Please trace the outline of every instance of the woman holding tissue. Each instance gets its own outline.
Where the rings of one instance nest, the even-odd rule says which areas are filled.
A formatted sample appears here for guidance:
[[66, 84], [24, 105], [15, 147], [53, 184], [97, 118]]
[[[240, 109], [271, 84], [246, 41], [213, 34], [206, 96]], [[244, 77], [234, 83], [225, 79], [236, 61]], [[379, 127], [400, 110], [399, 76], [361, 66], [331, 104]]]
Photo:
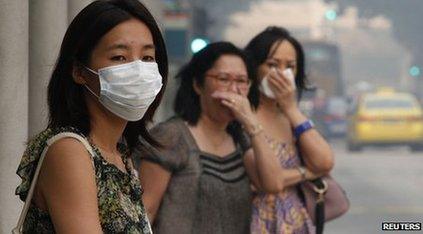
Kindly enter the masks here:
[[180, 82], [175, 101], [174, 109], [177, 116], [151, 129], [151, 134], [163, 145], [162, 149], [139, 146], [141, 161], [139, 169], [141, 182], [145, 190], [143, 198], [150, 220], [154, 221], [153, 229], [155, 234], [172, 233], [244, 234], [250, 232], [251, 208], [251, 181], [256, 187], [269, 192], [280, 191], [280, 184], [273, 176], [282, 169], [275, 155], [270, 156], [272, 151], [263, 134], [263, 129], [257, 120], [252, 107], [257, 105], [259, 92], [250, 63], [242, 50], [227, 42], [217, 42], [208, 45], [193, 56], [190, 62], [181, 69], [177, 76]]
[[296, 185], [306, 180], [311, 180], [327, 173], [331, 170], [334, 164], [334, 157], [328, 144], [325, 140], [313, 127], [313, 123], [298, 109], [298, 101], [305, 86], [306, 81], [304, 69], [304, 54], [301, 46], [297, 40], [291, 36], [286, 29], [278, 27], [269, 27], [252, 39], [246, 47], [246, 51], [251, 54], [254, 60], [261, 93], [259, 106], [257, 110], [257, 118], [263, 127], [266, 140], [276, 155], [282, 168], [274, 175], [279, 181], [282, 188], [279, 192], [270, 194], [258, 188], [253, 198], [253, 205], [251, 229], [251, 233], [259, 234], [302, 233], [314, 233], [314, 226], [306, 210]]

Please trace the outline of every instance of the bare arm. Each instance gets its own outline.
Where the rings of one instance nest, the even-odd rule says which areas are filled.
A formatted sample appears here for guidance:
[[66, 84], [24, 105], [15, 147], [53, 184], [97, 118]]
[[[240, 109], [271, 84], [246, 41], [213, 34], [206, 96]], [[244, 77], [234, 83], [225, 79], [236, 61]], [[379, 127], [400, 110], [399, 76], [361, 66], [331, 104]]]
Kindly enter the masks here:
[[95, 176], [92, 164], [91, 157], [84, 147], [78, 140], [71, 138], [66, 138], [60, 140], [52, 145], [48, 151], [40, 173], [39, 180], [37, 185], [40, 190], [57, 233], [102, 233], [99, 217], [97, 195], [97, 187], [95, 181]]
[[[314, 129], [310, 129], [305, 132], [297, 139], [299, 142], [299, 147], [307, 168], [315, 173], [322, 174], [326, 174], [330, 172], [334, 165], [334, 156], [332, 151], [329, 145], [325, 139]], [[287, 116], [291, 123], [293, 127], [297, 126], [307, 120], [307, 119], [296, 107], [291, 110], [286, 111]]]
[[[313, 172], [317, 174], [326, 174], [334, 167], [334, 157], [330, 147], [326, 141], [314, 128], [303, 133], [298, 140], [300, 150], [305, 162], [306, 167]], [[284, 78], [280, 73], [271, 75], [269, 81], [271, 84], [271, 89], [275, 92], [276, 100], [280, 108], [289, 120], [292, 128], [297, 126], [307, 120], [307, 119], [300, 111], [297, 104], [295, 86]]]
[[[273, 187], [262, 188], [259, 175], [260, 170], [256, 161], [256, 157], [254, 155], [254, 151], [251, 149], [246, 152], [246, 154], [244, 157], [244, 164], [246, 168], [247, 173], [249, 177], [256, 189], [270, 193], [275, 193], [283, 191], [285, 188], [296, 184], [302, 182], [303, 178], [298, 169], [283, 169], [277, 170], [275, 174], [271, 175], [273, 178], [271, 179], [276, 181], [276, 185]], [[305, 178], [306, 180], [310, 180], [318, 177], [319, 176], [306, 169]], [[281, 163], [278, 161], [278, 166]]]
[[265, 138], [263, 132], [261, 132], [251, 137], [252, 149], [248, 150], [244, 158], [244, 164], [251, 181], [257, 189], [272, 193], [278, 192], [283, 190], [285, 185], [285, 180], [280, 163], [275, 154], [270, 147]]
[[143, 198], [143, 202], [146, 208], [150, 222], [153, 223], [157, 212], [159, 208], [164, 194], [166, 190], [171, 177], [171, 173], [159, 165], [145, 160], [142, 160], [139, 171], [140, 180], [144, 190]]
[[[251, 139], [252, 149], [248, 151], [244, 157], [244, 164], [248, 174], [255, 187], [260, 190], [271, 193], [276, 193], [282, 191], [285, 187], [301, 181], [301, 175], [298, 170], [287, 170], [282, 167], [275, 153], [271, 148], [266, 139], [263, 131], [258, 129], [259, 123], [256, 116], [252, 111], [251, 106], [247, 98], [243, 96], [228, 92], [216, 92], [212, 95], [216, 98], [219, 98], [224, 105], [231, 109], [237, 120], [241, 122], [246, 131], [251, 134]], [[314, 173], [306, 172], [306, 178], [308, 179], [313, 177]]]

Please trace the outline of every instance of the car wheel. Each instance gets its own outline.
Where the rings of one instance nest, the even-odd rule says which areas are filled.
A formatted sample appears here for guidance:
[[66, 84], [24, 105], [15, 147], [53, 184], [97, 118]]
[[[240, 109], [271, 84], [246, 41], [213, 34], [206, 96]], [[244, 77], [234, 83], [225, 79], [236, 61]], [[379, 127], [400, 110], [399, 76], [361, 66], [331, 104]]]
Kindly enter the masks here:
[[361, 146], [360, 145], [348, 142], [347, 145], [347, 147], [348, 151], [353, 152], [357, 152], [361, 150]]
[[418, 152], [423, 151], [423, 145], [411, 145], [410, 148], [411, 146], [411, 151], [414, 152]]

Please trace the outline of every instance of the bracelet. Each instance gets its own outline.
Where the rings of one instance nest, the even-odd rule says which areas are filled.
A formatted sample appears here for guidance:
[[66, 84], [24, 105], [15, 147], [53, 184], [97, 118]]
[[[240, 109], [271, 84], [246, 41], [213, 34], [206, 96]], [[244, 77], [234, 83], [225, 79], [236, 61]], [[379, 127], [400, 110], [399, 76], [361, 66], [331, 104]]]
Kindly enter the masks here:
[[301, 135], [308, 130], [312, 129], [314, 127], [314, 123], [310, 120], [308, 120], [300, 124], [294, 128], [294, 135], [297, 140], [298, 140]]
[[306, 180], [306, 169], [302, 166], [297, 166], [296, 168], [299, 172], [301, 176], [301, 182], [307, 181]]
[[254, 125], [252, 130], [251, 131], [247, 131], [247, 132], [250, 137], [254, 137], [255, 136], [264, 130], [263, 129], [263, 128], [261, 124], [256, 124], [258, 125]]

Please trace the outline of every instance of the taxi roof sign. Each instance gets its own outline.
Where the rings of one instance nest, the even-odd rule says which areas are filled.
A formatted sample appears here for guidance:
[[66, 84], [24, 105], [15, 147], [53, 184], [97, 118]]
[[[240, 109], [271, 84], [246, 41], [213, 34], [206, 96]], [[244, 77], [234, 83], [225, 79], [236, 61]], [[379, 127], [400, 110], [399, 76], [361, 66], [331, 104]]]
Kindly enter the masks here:
[[395, 93], [395, 89], [391, 87], [381, 87], [377, 88], [377, 93]]

